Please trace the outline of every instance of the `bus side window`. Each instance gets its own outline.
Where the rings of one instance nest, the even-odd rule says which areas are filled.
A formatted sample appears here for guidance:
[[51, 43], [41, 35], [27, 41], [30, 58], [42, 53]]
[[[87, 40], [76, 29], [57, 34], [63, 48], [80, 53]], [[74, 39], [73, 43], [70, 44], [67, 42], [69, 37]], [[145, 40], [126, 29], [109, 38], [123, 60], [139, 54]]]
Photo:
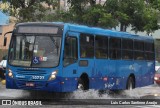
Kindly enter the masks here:
[[127, 60], [132, 60], [133, 58], [133, 40], [131, 39], [126, 39], [128, 38], [124, 39], [126, 38], [122, 39], [122, 59]]
[[64, 60], [63, 65], [66, 66], [72, 64], [76, 62], [78, 58], [78, 52], [77, 54], [78, 50], [77, 43], [77, 38], [73, 37], [66, 37], [65, 41], [64, 52]]
[[139, 40], [135, 40], [134, 43], [134, 59], [137, 60], [144, 60], [145, 59], [144, 54], [144, 42]]
[[108, 58], [108, 37], [104, 36], [97, 35], [95, 38], [95, 55], [97, 59], [104, 59]]
[[144, 46], [145, 52], [145, 59], [148, 60], [154, 60], [154, 43], [152, 42], [145, 42], [145, 48]]
[[119, 38], [112, 37], [114, 38], [110, 38], [109, 43], [109, 51], [110, 55], [109, 53], [110, 59], [120, 59], [121, 57], [121, 39]]
[[94, 56], [94, 36], [89, 34], [81, 34], [80, 37], [80, 57], [83, 58], [93, 58]]

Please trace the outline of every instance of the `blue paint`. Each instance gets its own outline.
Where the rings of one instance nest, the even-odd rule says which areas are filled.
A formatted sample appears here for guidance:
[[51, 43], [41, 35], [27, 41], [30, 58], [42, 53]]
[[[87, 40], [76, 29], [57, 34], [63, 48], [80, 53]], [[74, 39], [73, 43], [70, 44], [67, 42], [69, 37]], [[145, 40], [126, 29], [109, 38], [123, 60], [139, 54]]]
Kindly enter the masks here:
[[[89, 89], [106, 90], [106, 89], [115, 90], [126, 89], [127, 79], [132, 73], [135, 77], [135, 87], [142, 87], [148, 85], [153, 84], [154, 69], [155, 65], [154, 60], [121, 60], [123, 59], [113, 60], [108, 58], [106, 59], [97, 59], [94, 57], [93, 59], [87, 58], [80, 58], [80, 48], [78, 47], [78, 60], [74, 61], [73, 63], [66, 66], [63, 65], [64, 60], [63, 55], [64, 49], [64, 45], [66, 34], [67, 33], [71, 36], [76, 37], [78, 41], [77, 45], [80, 46], [80, 42], [79, 41], [80, 37], [80, 33], [86, 33], [96, 35], [100, 35], [114, 37], [126, 38], [142, 40], [144, 41], [153, 43], [153, 41], [152, 37], [143, 37], [135, 35], [132, 35], [128, 33], [101, 29], [99, 28], [89, 27], [80, 25], [76, 25], [65, 23], [48, 23], [51, 24], [59, 24], [64, 25], [62, 40], [61, 50], [59, 64], [57, 67], [44, 68], [32, 69], [32, 67], [28, 67], [27, 66], [28, 70], [24, 67], [16, 66], [12, 66], [8, 64], [8, 68], [12, 69], [13, 74], [13, 78], [8, 77], [8, 70], [6, 73], [6, 87], [9, 88], [14, 89], [41, 90], [57, 92], [71, 92], [77, 89], [77, 86], [78, 80], [83, 73], [87, 74], [89, 78]], [[58, 70], [58, 72], [55, 79], [51, 81], [49, 81], [49, 79], [51, 75], [55, 70]], [[38, 86], [32, 87], [30, 87], [24, 86], [26, 82], [33, 82]], [[87, 66], [79, 66], [79, 62], [80, 60], [84, 60], [88, 61], [88, 62]], [[39, 57], [34, 57], [32, 60], [33, 63], [36, 64], [40, 63]], [[40, 79], [34, 80], [31, 78], [34, 76], [44, 76], [44, 79]], [[103, 80], [106, 79], [108, 80]]]

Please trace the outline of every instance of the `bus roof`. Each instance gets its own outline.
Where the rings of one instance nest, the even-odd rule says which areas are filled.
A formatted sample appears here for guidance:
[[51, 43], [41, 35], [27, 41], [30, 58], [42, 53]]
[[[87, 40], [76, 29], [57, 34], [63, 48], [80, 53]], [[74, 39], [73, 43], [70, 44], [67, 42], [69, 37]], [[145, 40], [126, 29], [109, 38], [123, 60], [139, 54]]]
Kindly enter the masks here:
[[131, 39], [142, 40], [149, 41], [153, 41], [153, 38], [150, 36], [140, 36], [135, 34], [131, 34], [126, 32], [122, 32], [114, 30], [105, 29], [97, 27], [91, 27], [83, 25], [75, 24], [68, 23], [58, 22], [29, 22], [25, 23], [20, 23], [16, 25], [16, 27], [19, 26], [32, 25], [30, 26], [35, 25], [51, 26], [53, 25], [64, 27], [68, 27], [70, 31], [73, 31], [83, 33], [93, 34], [100, 35], [115, 37], [129, 38]]
[[96, 27], [92, 27], [80, 25], [74, 24], [68, 24], [67, 22], [66, 26], [68, 26], [71, 31], [74, 31], [86, 33], [90, 34], [103, 35], [114, 37], [127, 38], [139, 40], [152, 41], [153, 41], [153, 37], [149, 36], [140, 36], [135, 34], [131, 34], [126, 32], [122, 32], [113, 30], [105, 29]]

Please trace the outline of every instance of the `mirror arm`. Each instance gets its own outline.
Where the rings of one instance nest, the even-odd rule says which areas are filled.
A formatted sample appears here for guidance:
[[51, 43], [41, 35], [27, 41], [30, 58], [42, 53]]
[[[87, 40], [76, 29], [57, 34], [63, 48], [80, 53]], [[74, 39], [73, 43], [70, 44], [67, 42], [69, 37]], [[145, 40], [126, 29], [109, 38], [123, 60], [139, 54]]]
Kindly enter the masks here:
[[8, 31], [10, 32], [7, 32], [4, 34], [4, 38], [7, 34], [12, 33], [13, 33], [13, 31]]
[[14, 33], [11, 31], [7, 32], [4, 34], [4, 39], [3, 46], [6, 46], [7, 42], [7, 38], [6, 35], [10, 33]]

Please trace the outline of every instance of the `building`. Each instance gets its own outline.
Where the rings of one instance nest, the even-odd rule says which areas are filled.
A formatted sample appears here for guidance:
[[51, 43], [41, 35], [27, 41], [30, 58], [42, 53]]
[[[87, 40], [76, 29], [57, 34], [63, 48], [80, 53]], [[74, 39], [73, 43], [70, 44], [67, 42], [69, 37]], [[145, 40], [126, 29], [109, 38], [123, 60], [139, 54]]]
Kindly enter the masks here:
[[11, 36], [11, 34], [9, 35], [7, 35], [7, 46], [3, 46], [4, 36], [5, 33], [9, 31], [12, 31], [13, 30], [14, 24], [9, 24], [9, 16], [5, 15], [1, 10], [0, 13], [0, 61], [1, 59], [4, 55], [6, 55], [10, 40]]

